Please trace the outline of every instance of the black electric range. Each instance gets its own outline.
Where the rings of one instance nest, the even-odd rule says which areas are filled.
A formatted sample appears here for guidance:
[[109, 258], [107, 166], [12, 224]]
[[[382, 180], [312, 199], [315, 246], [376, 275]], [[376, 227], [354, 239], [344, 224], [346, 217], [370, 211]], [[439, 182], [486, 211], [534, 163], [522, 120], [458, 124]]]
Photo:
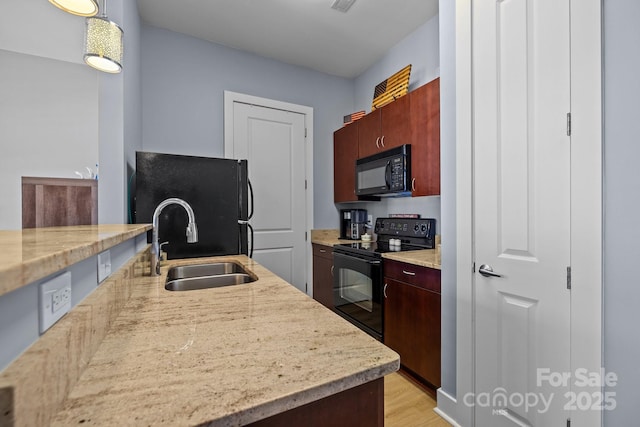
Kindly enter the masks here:
[[[429, 249], [435, 248], [435, 219], [393, 218], [377, 218], [375, 225], [374, 232], [377, 236], [377, 241], [373, 242], [365, 242], [361, 241], [357, 242], [334, 245], [334, 251], [362, 256], [377, 257], [381, 257], [381, 253]], [[400, 244], [390, 244], [395, 240], [400, 240]]]
[[377, 218], [374, 231], [377, 235], [377, 242], [358, 242], [334, 245], [333, 249], [334, 305], [337, 313], [369, 334], [379, 340], [383, 340], [383, 280], [382, 253], [435, 248], [435, 219], [391, 218]]

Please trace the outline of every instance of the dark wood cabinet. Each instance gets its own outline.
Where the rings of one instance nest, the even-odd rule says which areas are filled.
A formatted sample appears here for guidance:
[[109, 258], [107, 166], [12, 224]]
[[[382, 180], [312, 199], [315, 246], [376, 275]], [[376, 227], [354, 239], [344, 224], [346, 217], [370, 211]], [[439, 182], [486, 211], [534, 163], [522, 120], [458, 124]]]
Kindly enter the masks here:
[[412, 197], [440, 195], [440, 79], [437, 78], [392, 102], [366, 115], [357, 121], [334, 132], [334, 203], [358, 201], [355, 191], [355, 163], [357, 159], [378, 153], [405, 144], [411, 144], [411, 183]]
[[358, 143], [358, 158], [369, 156], [401, 145], [410, 143], [411, 130], [408, 125], [409, 117], [409, 97], [405, 95], [390, 103], [368, 114], [356, 122], [359, 128]]
[[98, 223], [98, 181], [91, 179], [22, 177], [22, 228], [34, 228], [60, 226], [89, 225]]
[[312, 244], [313, 250], [313, 298], [325, 306], [330, 309], [334, 309], [333, 288], [333, 247], [316, 244]]
[[428, 196], [440, 194], [440, 79], [438, 78], [409, 93], [412, 155], [412, 196]]
[[348, 125], [334, 132], [334, 203], [357, 201], [358, 199], [355, 193], [355, 163], [358, 157], [358, 127], [357, 122]]
[[389, 260], [384, 260], [384, 343], [400, 354], [402, 366], [425, 381], [435, 389], [440, 386], [441, 346], [441, 321], [440, 270], [417, 266]]

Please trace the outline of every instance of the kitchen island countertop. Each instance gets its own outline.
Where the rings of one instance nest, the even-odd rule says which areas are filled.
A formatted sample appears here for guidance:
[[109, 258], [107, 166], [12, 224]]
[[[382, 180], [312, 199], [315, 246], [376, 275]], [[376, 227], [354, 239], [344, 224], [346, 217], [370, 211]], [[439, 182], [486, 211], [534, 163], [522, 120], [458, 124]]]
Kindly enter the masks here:
[[164, 263], [161, 276], [137, 278], [131, 297], [69, 395], [62, 409], [54, 419], [53, 425], [196, 425], [204, 423], [211, 425], [242, 425], [268, 417], [380, 378], [400, 368], [398, 355], [249, 258], [241, 255], [206, 259], [238, 262], [257, 275], [258, 280], [252, 283], [213, 289], [173, 292], [163, 289], [169, 265], [199, 263], [202, 259], [174, 260]]

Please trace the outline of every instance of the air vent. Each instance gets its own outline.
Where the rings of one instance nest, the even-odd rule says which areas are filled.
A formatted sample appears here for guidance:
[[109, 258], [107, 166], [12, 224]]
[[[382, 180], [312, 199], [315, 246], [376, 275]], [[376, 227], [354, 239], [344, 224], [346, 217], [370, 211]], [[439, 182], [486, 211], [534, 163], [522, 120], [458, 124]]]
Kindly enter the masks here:
[[355, 0], [335, 0], [331, 7], [332, 8], [341, 12], [346, 13], [351, 7], [354, 4]]

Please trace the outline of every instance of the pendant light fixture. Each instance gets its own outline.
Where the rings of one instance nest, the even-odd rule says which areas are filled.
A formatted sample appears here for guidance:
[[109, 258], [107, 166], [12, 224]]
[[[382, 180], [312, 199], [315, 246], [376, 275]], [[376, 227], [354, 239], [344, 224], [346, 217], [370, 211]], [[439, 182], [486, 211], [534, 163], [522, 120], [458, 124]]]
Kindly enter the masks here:
[[98, 7], [97, 0], [49, 0], [50, 3], [63, 10], [69, 13], [80, 16], [88, 17], [95, 16], [98, 12]]
[[109, 73], [119, 73], [122, 69], [123, 47], [123, 30], [115, 23], [108, 20], [106, 13], [106, 0], [103, 0], [103, 5], [100, 16], [86, 18], [86, 24], [84, 58], [85, 63], [94, 68]]

